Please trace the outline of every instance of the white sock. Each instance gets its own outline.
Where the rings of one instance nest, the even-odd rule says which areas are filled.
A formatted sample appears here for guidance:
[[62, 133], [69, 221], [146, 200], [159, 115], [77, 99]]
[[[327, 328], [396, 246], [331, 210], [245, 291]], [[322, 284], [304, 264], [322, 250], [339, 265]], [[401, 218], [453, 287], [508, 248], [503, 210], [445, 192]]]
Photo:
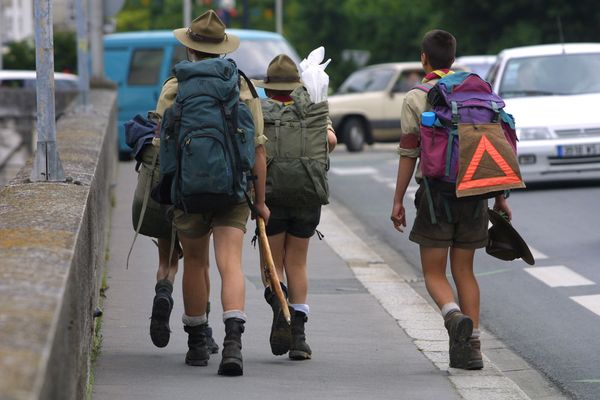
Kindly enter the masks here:
[[446, 318], [449, 313], [456, 311], [460, 311], [460, 309], [458, 305], [456, 303], [452, 302], [451, 303], [447, 303], [442, 307], [441, 312], [444, 319]]
[[471, 338], [476, 339], [478, 339], [479, 338], [481, 333], [480, 329], [473, 329], [472, 333]]
[[303, 313], [308, 316], [310, 308], [308, 304], [290, 304], [290, 305], [295, 311], [299, 311]]
[[245, 323], [247, 320], [247, 316], [243, 311], [239, 310], [229, 310], [223, 312], [223, 321], [225, 321], [228, 319], [233, 318], [237, 318], [243, 320]]
[[182, 322], [187, 326], [196, 326], [204, 324], [208, 322], [208, 320], [206, 314], [204, 314], [200, 316], [189, 316], [185, 314], [183, 314], [182, 318]]

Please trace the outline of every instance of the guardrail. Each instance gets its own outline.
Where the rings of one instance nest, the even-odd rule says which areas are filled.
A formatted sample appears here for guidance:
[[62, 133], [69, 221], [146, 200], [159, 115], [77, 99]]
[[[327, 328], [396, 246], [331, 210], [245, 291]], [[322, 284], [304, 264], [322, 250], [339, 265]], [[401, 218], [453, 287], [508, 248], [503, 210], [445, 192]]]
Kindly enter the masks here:
[[101, 275], [104, 268], [110, 207], [110, 188], [114, 180], [117, 159], [116, 124], [116, 94], [114, 90], [92, 90], [91, 95], [92, 111], [79, 115], [75, 108], [69, 109], [57, 122], [57, 143], [67, 182], [30, 182], [31, 160], [19, 173], [16, 178], [0, 190], [0, 399], [80, 399], [84, 397], [90, 368], [89, 360], [94, 326], [93, 313], [97, 305]]

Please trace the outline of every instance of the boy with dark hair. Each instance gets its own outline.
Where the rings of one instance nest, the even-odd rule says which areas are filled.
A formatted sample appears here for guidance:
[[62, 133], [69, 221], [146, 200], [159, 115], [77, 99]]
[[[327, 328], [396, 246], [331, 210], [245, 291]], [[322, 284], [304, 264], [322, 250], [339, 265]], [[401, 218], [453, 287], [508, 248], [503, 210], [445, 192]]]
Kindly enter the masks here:
[[[479, 313], [480, 297], [478, 284], [473, 272], [474, 251], [487, 245], [487, 200], [471, 199], [447, 202], [448, 210], [453, 217], [451, 222], [441, 217], [434, 223], [428, 214], [429, 204], [424, 192], [422, 172], [416, 161], [420, 156], [420, 113], [432, 110], [425, 91], [416, 88], [407, 93], [401, 111], [402, 133], [398, 150], [400, 158], [391, 219], [395, 229], [401, 232], [406, 225], [406, 217], [403, 201], [410, 180], [416, 167], [416, 180], [420, 187], [416, 194], [415, 202], [417, 214], [409, 239], [419, 244], [422, 268], [427, 290], [440, 309], [450, 340], [449, 349], [450, 367], [466, 369], [482, 369], [483, 365], [480, 349]], [[450, 68], [455, 59], [456, 39], [449, 33], [442, 30], [434, 30], [425, 34], [422, 43], [421, 61], [426, 74], [422, 82], [433, 86], [440, 78], [453, 73]], [[494, 209], [506, 212], [510, 220], [511, 212], [503, 195], [495, 197]], [[446, 276], [446, 266], [449, 257], [452, 275], [458, 293], [458, 305], [455, 300], [452, 288]], [[445, 205], [434, 204], [433, 209], [443, 209]], [[432, 188], [431, 198], [440, 200]]]

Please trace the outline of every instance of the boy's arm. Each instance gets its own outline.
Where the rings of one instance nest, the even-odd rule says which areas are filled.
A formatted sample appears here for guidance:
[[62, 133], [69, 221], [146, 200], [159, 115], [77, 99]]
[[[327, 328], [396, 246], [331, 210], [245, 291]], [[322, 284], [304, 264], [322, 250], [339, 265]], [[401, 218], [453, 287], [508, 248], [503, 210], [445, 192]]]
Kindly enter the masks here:
[[403, 227], [406, 227], [406, 216], [403, 201], [405, 193], [414, 172], [417, 158], [413, 158], [401, 156], [397, 174], [397, 178], [392, 210], [391, 219], [396, 230], [403, 232]]
[[500, 194], [495, 197], [495, 200], [493, 208], [496, 211], [501, 211], [507, 214], [508, 220], [512, 220], [512, 213], [504, 194]]
[[253, 173], [256, 178], [254, 182], [254, 196], [255, 194], [254, 204], [259, 214], [264, 220], [266, 225], [270, 216], [270, 211], [265, 203], [266, 170], [266, 153], [264, 145], [261, 144], [255, 147], [255, 164], [253, 168]]

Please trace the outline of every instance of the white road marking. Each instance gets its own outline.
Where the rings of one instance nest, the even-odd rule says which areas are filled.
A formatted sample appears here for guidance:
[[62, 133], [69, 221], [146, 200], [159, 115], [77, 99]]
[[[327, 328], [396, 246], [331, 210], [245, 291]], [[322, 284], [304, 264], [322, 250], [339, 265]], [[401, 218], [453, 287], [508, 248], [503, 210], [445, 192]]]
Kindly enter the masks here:
[[548, 256], [536, 249], [530, 246], [528, 246], [535, 260], [549, 259], [548, 258]]
[[583, 296], [577, 296], [569, 297], [573, 300], [586, 308], [596, 314], [600, 316], [600, 295], [587, 295]]
[[363, 175], [373, 175], [378, 172], [375, 168], [371, 167], [334, 167], [330, 169], [331, 173], [342, 176]]
[[388, 183], [386, 184], [393, 183], [395, 187], [395, 183], [396, 179], [394, 178], [386, 177], [379, 175], [373, 175], [372, 177], [376, 182], [381, 183]]
[[594, 282], [578, 274], [565, 266], [551, 266], [547, 267], [541, 267], [525, 268], [525, 271], [546, 284], [551, 287], [568, 287], [575, 286], [594, 285]]

